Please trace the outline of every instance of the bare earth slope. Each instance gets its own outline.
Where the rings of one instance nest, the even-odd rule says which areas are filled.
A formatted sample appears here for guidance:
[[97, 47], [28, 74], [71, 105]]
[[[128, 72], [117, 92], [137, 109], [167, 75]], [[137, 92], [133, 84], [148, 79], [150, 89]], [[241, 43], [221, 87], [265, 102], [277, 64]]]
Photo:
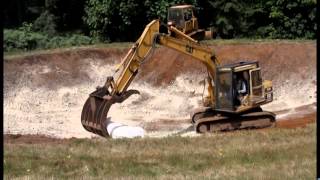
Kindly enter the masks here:
[[[80, 48], [75, 50], [61, 51], [56, 53], [33, 55], [4, 59], [4, 134], [40, 134], [62, 138], [67, 137], [90, 137], [94, 135], [84, 130], [80, 122], [80, 117], [83, 104], [90, 93], [99, 85], [103, 84], [107, 76], [112, 75], [116, 65], [128, 50], [95, 48]], [[139, 125], [145, 128], [148, 133], [163, 131], [173, 132], [183, 130], [190, 126], [188, 118], [192, 109], [198, 106], [201, 101], [203, 89], [202, 81], [206, 73], [205, 68], [197, 61], [187, 56], [166, 48], [157, 48], [153, 56], [141, 68], [140, 72], [131, 87], [140, 91], [141, 95], [134, 95], [122, 104], [113, 105], [109, 114], [113, 121], [123, 122], [130, 125]], [[264, 79], [269, 79], [273, 81], [275, 98], [274, 102], [263, 107], [264, 109], [276, 112], [279, 126], [284, 127], [283, 120], [290, 120], [288, 123], [298, 119], [307, 120], [311, 122], [315, 121], [316, 101], [316, 42], [281, 42], [257, 43], [229, 45], [214, 45], [210, 46], [216, 53], [222, 64], [244, 60], [259, 60], [261, 66]]]

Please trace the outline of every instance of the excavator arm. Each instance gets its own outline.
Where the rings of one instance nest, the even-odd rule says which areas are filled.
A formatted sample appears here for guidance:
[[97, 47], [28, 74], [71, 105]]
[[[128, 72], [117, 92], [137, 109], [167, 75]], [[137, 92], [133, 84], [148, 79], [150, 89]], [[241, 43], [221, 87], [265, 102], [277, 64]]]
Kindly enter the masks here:
[[163, 34], [159, 33], [160, 24], [159, 20], [154, 20], [147, 25], [139, 39], [134, 44], [121, 62], [116, 71], [116, 76], [109, 76], [103, 87], [97, 87], [96, 91], [91, 93], [83, 108], [81, 119], [82, 124], [86, 130], [102, 136], [109, 136], [106, 128], [109, 121], [107, 118], [107, 114], [112, 104], [122, 102], [133, 94], [140, 93], [136, 90], [127, 90], [132, 81], [138, 72], [140, 65], [146, 61], [151, 54], [157, 44], [173, 49], [177, 51], [191, 56], [198, 60], [206, 66], [208, 73], [208, 84], [209, 82], [208, 91], [210, 103], [212, 106], [215, 100], [214, 97], [214, 89], [212, 84], [212, 80], [215, 75], [215, 71], [216, 67], [219, 63], [214, 53], [209, 49], [204, 47], [191, 38], [180, 31], [173, 27], [168, 27], [170, 31], [173, 31], [176, 36], [174, 37], [167, 34]]
[[137, 73], [140, 66], [147, 58], [151, 53], [154, 49], [156, 43], [161, 45], [191, 56], [203, 63], [206, 67], [211, 77], [214, 77], [216, 64], [218, 63], [216, 58], [213, 52], [209, 49], [203, 47], [194, 40], [188, 36], [183, 34], [180, 30], [174, 29], [175, 32], [179, 32], [180, 34], [179, 38], [172, 37], [166, 34], [159, 34], [159, 24], [160, 24], [158, 20], [154, 20], [148, 24], [145, 29], [141, 36], [129, 51], [119, 66], [116, 71], [120, 71], [120, 74], [113, 84], [114, 86], [112, 93], [120, 94], [126, 90]]

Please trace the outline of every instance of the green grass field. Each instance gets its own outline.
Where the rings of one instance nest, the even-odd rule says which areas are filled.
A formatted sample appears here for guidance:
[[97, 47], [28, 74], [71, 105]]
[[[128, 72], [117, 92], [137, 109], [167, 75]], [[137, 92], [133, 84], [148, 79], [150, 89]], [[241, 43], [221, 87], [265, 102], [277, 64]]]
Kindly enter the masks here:
[[73, 139], [44, 143], [36, 143], [5, 141], [4, 148], [4, 179], [14, 178], [23, 179], [45, 179], [49, 178], [60, 179], [183, 179], [299, 179], [315, 179], [316, 175], [316, 124], [311, 124], [304, 128], [288, 129], [282, 129], [276, 128], [264, 130], [240, 131], [229, 133], [221, 133], [204, 135], [199, 137], [181, 137], [175, 136], [164, 138], [125, 139], [119, 140], [96, 138], [98, 139]]

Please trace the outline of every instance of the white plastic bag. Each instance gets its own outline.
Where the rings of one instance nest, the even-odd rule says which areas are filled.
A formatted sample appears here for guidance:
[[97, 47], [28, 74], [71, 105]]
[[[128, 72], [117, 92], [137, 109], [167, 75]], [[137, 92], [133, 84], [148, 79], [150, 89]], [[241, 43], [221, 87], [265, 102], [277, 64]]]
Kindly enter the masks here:
[[115, 139], [118, 138], [131, 138], [140, 137], [144, 137], [144, 133], [145, 133], [143, 128], [135, 126], [129, 126], [119, 123], [113, 122], [111, 122], [107, 124], [107, 131], [110, 136], [111, 137]]

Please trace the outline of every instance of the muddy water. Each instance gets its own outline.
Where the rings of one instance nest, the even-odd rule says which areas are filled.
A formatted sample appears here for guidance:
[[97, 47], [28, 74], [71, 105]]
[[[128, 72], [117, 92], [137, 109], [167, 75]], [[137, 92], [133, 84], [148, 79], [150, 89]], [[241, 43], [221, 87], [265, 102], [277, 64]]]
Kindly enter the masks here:
[[[116, 64], [125, 54], [127, 50], [109, 49], [78, 49], [69, 51], [5, 59], [4, 64], [4, 133], [19, 134], [43, 134], [56, 137], [89, 137], [96, 136], [83, 129], [80, 120], [82, 106], [89, 94], [96, 86], [104, 83], [106, 76], [112, 75]], [[169, 133], [184, 130], [190, 126], [188, 120], [190, 111], [201, 104], [203, 89], [202, 81], [206, 74], [205, 70], [200, 63], [189, 57], [165, 48], [158, 48], [152, 58], [142, 66], [140, 72], [130, 87], [140, 91], [142, 95], [134, 95], [122, 104], [117, 104], [112, 107], [109, 114], [112, 120], [130, 125], [136, 125], [144, 127], [150, 135], [156, 134], [160, 131]], [[259, 60], [261, 65], [264, 78], [273, 80], [275, 100], [273, 103], [264, 106], [263, 108], [277, 113], [279, 120], [291, 119], [298, 115], [315, 112], [316, 92], [316, 45], [314, 41], [305, 43], [260, 43], [237, 45], [211, 46], [215, 50], [221, 62], [226, 63], [242, 60]]]

